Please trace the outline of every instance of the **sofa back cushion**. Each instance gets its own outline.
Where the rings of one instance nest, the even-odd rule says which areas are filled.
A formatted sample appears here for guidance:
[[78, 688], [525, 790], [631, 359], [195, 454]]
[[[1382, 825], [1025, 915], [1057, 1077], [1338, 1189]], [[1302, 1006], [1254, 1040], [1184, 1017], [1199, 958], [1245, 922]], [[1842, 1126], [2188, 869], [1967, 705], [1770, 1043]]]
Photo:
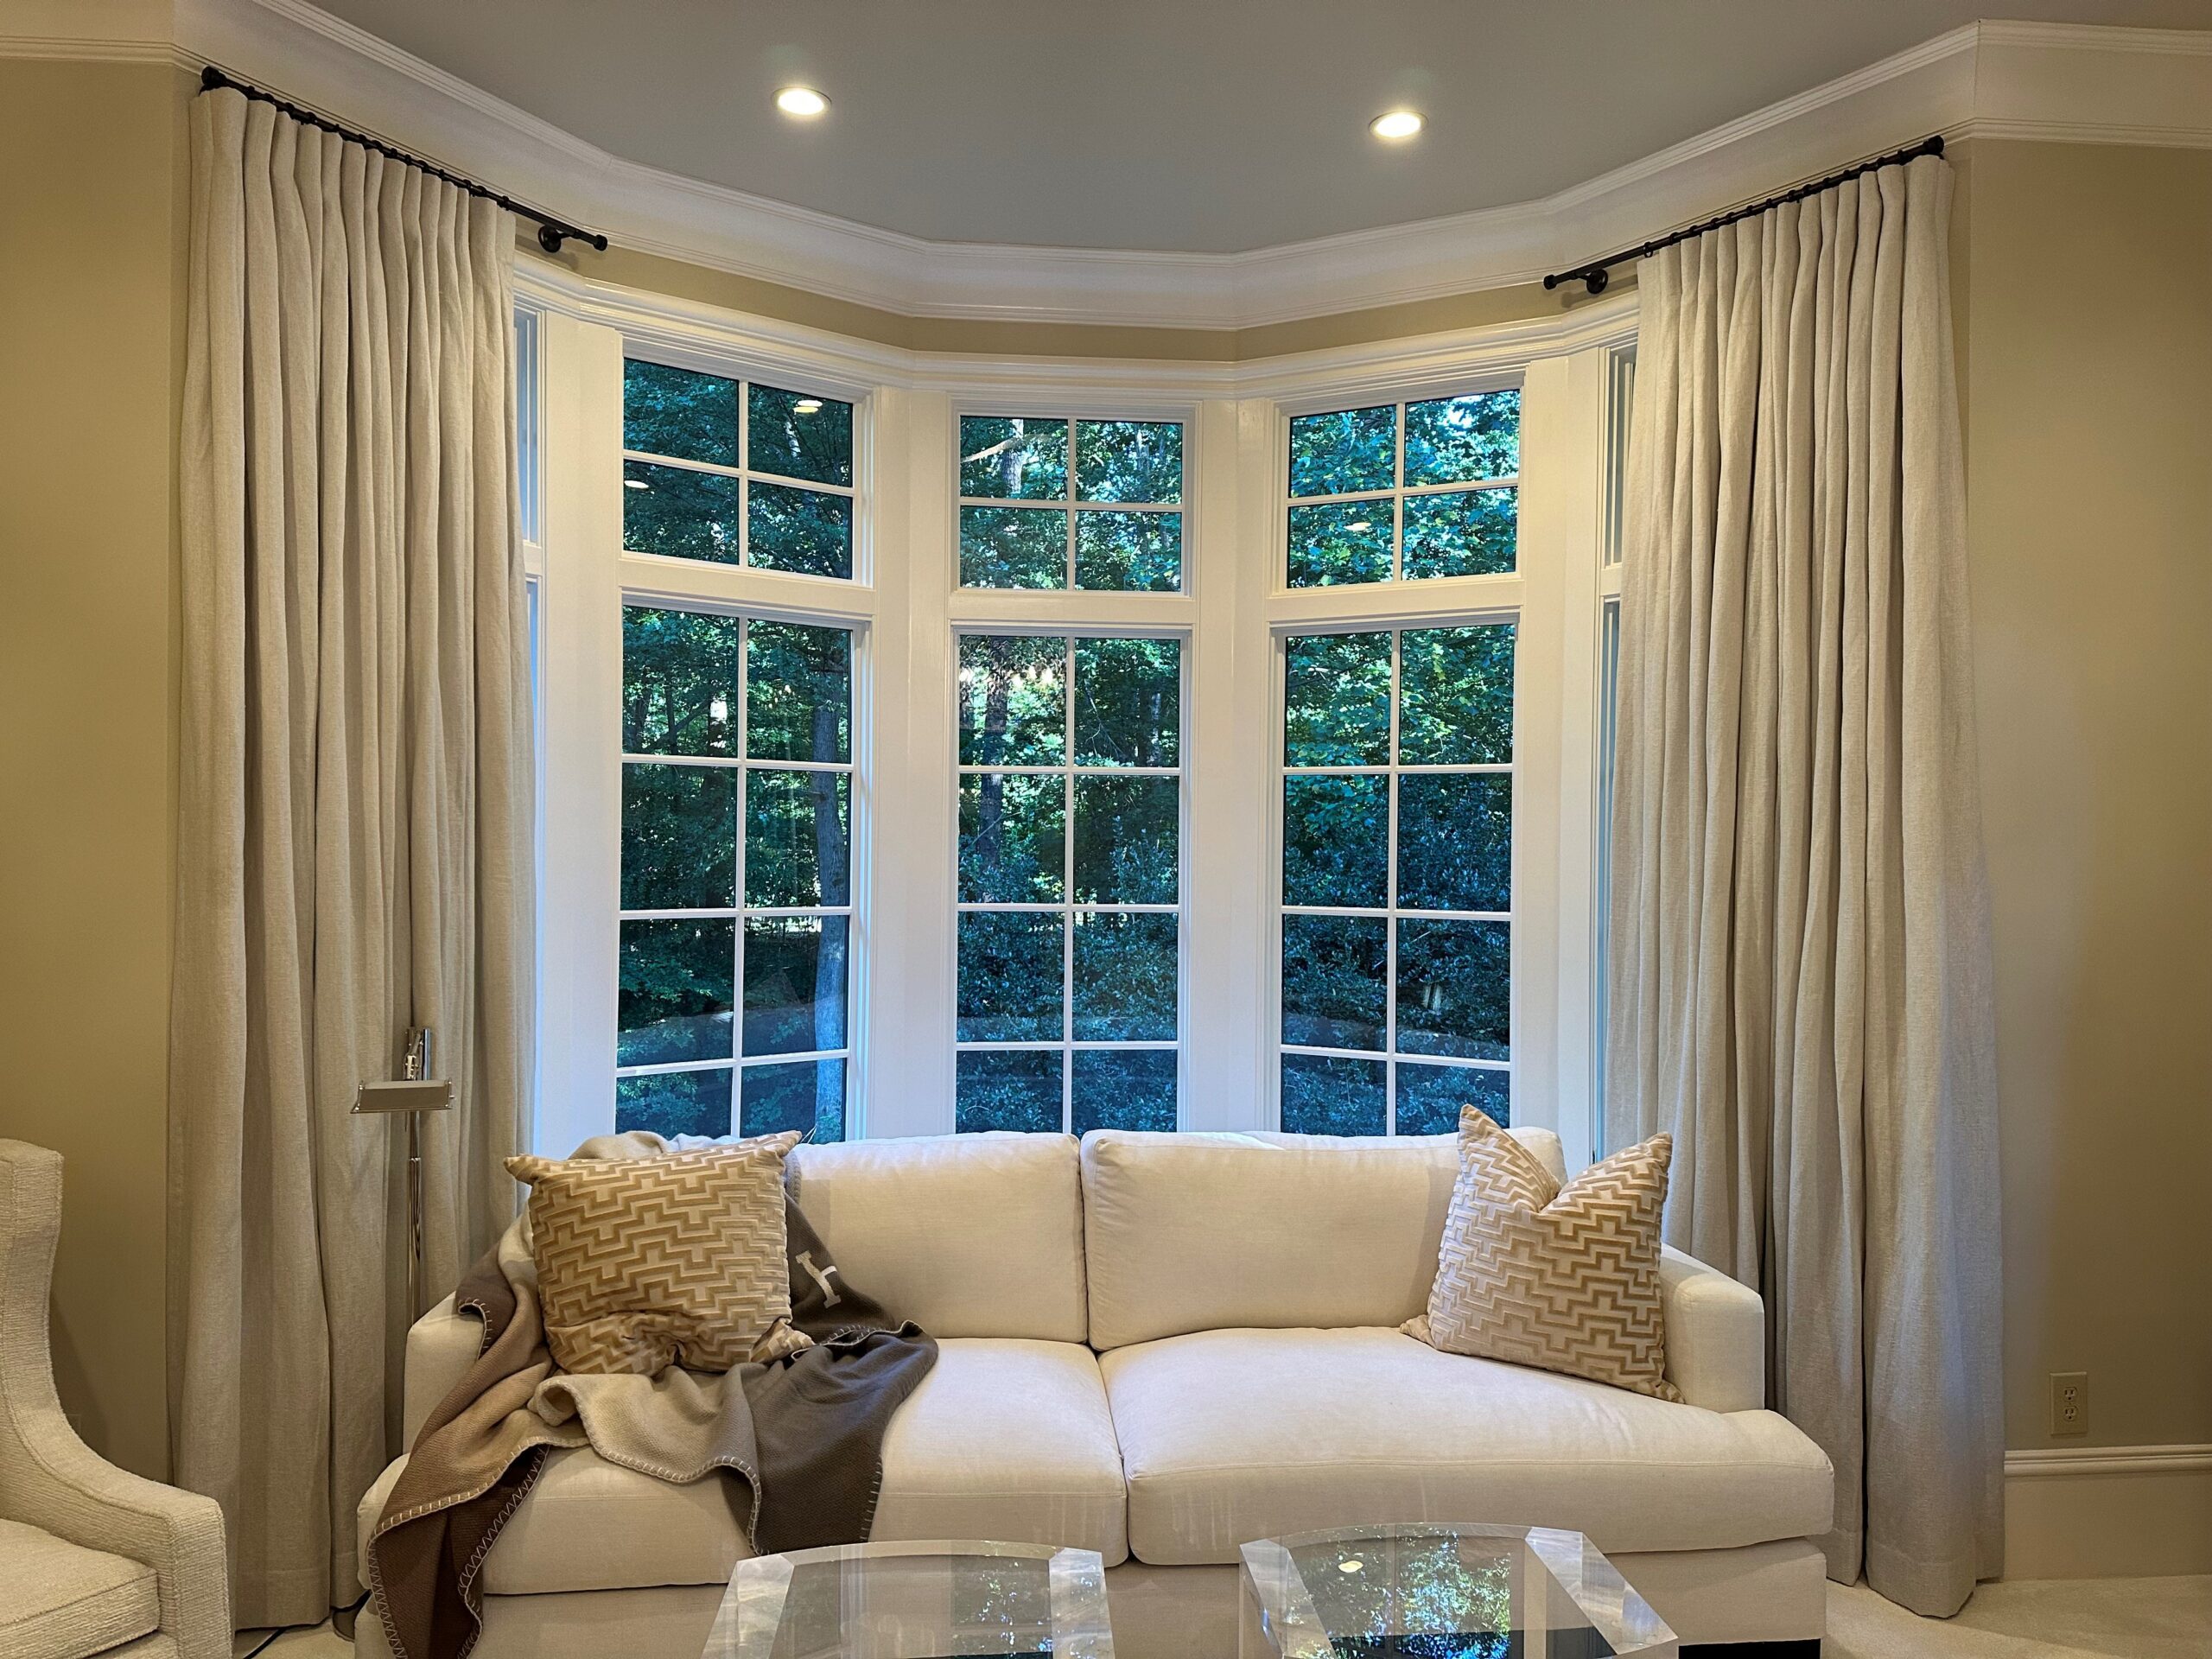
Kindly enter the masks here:
[[789, 1159], [789, 1190], [844, 1274], [899, 1319], [912, 1319], [936, 1337], [1084, 1341], [1087, 1324], [1077, 1142], [1069, 1135], [987, 1133], [798, 1147]]
[[[1097, 1131], [1082, 1141], [1082, 1171], [1090, 1343], [1100, 1351], [1206, 1329], [1395, 1326], [1425, 1311], [1458, 1165], [1456, 1137], [1332, 1137], [1285, 1135]], [[1563, 1177], [1559, 1140], [1547, 1129], [1516, 1129], [1510, 1132]]]

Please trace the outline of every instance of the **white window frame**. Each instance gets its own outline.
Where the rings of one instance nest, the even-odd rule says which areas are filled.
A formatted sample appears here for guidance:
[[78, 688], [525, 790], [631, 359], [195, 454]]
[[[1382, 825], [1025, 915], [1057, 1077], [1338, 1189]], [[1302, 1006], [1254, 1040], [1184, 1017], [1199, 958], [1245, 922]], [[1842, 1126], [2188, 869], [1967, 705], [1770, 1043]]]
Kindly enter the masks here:
[[[947, 1133], [954, 1127], [957, 812], [957, 641], [963, 633], [1154, 634], [1180, 640], [1183, 673], [1179, 1110], [1186, 1129], [1272, 1129], [1279, 1096], [1281, 643], [1286, 633], [1516, 618], [1512, 1012], [1515, 1121], [1557, 1128], [1572, 1167], [1588, 1160], [1595, 1137], [1601, 639], [1618, 567], [1605, 568], [1610, 417], [1624, 395], [1615, 360], [1634, 338], [1633, 294], [1537, 321], [1236, 365], [989, 359], [906, 353], [688, 302], [607, 289], [525, 257], [518, 287], [539, 315], [543, 515], [540, 1080], [532, 1144], [558, 1154], [612, 1124], [619, 894], [620, 607], [625, 601], [708, 608], [855, 631], [853, 923], [848, 1138]], [[855, 405], [855, 577], [849, 582], [621, 552], [621, 362], [625, 353], [838, 397]], [[1289, 416], [1517, 384], [1523, 393], [1517, 569], [1511, 574], [1293, 590], [1285, 584]], [[1171, 594], [958, 586], [958, 421], [961, 415], [1180, 421], [1184, 428], [1183, 589]]]
[[[1188, 994], [1190, 770], [1186, 720], [1190, 697], [1190, 642], [1181, 631], [1096, 627], [993, 626], [970, 624], [955, 626], [953, 694], [958, 697], [957, 667], [960, 641], [969, 637], [1019, 635], [1070, 639], [1100, 639], [1148, 638], [1174, 640], [1178, 644], [1179, 699], [1178, 765], [1172, 771], [1178, 782], [1178, 894], [1173, 905], [1077, 903], [1074, 898], [1074, 848], [1073, 781], [1084, 776], [1135, 777], [1162, 775], [1163, 769], [1077, 766], [1072, 741], [1075, 691], [1072, 665], [1068, 682], [1068, 762], [1050, 768], [971, 766], [960, 762], [957, 749], [958, 709], [953, 715], [955, 786], [952, 799], [956, 924], [948, 946], [949, 970], [955, 983], [955, 1114], [958, 1055], [966, 1052], [1056, 1051], [1063, 1055], [1061, 1122], [1064, 1129], [1072, 1125], [1074, 1053], [1084, 1051], [1174, 1052], [1177, 1055], [1178, 1128], [1183, 1127], [1184, 1054], [1188, 1046]], [[988, 772], [1046, 772], [1070, 780], [1063, 831], [1064, 897], [1059, 902], [1004, 903], [964, 900], [957, 897], [959, 779]], [[980, 1041], [957, 1039], [958, 916], [976, 912], [1051, 912], [1065, 918], [1062, 957], [1062, 1035], [1058, 1040]], [[1173, 914], [1177, 919], [1177, 1033], [1173, 1041], [1083, 1039], [1074, 1036], [1074, 918], [1077, 912]]]

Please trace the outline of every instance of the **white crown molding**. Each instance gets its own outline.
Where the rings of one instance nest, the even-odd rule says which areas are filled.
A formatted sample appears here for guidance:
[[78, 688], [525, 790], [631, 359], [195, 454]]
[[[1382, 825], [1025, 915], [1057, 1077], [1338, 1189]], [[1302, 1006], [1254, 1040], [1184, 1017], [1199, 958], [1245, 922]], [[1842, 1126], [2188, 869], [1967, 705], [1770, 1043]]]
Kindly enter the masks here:
[[21, 0], [0, 38], [0, 55], [217, 63], [613, 238], [622, 246], [898, 314], [924, 317], [1235, 329], [1526, 283], [1862, 156], [1939, 131], [1949, 137], [2212, 148], [2212, 33], [2000, 22], [1967, 25], [1551, 197], [1468, 213], [1227, 255], [1043, 248], [938, 242], [902, 235], [644, 167], [613, 156], [301, 0]]
[[599, 282], [543, 258], [526, 254], [517, 262], [517, 296], [533, 308], [616, 329], [630, 343], [720, 365], [737, 364], [766, 373], [805, 373], [810, 386], [856, 398], [879, 385], [1014, 398], [1031, 392], [1163, 401], [1264, 397], [1294, 405], [1305, 397], [1331, 398], [1388, 390], [1404, 397], [1491, 372], [1518, 369], [1536, 358], [1634, 341], [1640, 296], [1633, 288], [1543, 317], [1235, 362], [926, 352], [864, 340], [714, 305]]

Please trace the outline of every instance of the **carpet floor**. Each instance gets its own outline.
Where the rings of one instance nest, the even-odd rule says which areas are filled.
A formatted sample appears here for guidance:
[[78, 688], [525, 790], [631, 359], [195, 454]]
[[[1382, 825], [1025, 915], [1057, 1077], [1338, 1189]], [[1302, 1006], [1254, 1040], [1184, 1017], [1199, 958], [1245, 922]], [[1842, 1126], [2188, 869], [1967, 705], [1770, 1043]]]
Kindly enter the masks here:
[[2132, 1580], [2024, 1580], [1983, 1585], [1959, 1616], [1943, 1621], [1918, 1618], [1861, 1586], [1829, 1586], [1827, 1637], [1822, 1659], [2078, 1659], [2088, 1655], [2126, 1659], [2202, 1659], [2212, 1651], [2212, 1576]]

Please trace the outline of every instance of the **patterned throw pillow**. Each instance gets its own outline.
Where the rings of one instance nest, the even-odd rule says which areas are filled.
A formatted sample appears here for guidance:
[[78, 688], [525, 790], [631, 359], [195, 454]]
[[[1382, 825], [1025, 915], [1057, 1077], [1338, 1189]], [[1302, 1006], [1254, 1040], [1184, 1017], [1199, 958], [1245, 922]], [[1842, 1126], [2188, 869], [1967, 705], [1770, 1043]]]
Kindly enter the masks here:
[[783, 1180], [785, 1156], [803, 1137], [789, 1133], [721, 1147], [645, 1158], [549, 1160], [524, 1155], [506, 1160], [508, 1172], [531, 1187], [528, 1212], [549, 1345], [556, 1363], [570, 1373], [654, 1373], [672, 1363], [700, 1371], [722, 1371], [743, 1362], [768, 1360], [811, 1345], [809, 1338], [791, 1328]]
[[1560, 1186], [1531, 1153], [1472, 1105], [1461, 1111], [1459, 1163], [1426, 1317], [1409, 1321], [1404, 1330], [1441, 1351], [1507, 1361], [1576, 1376], [1671, 1402], [1682, 1397], [1665, 1376], [1660, 1224], [1668, 1183], [1672, 1138], [1663, 1134], [1607, 1158]]

